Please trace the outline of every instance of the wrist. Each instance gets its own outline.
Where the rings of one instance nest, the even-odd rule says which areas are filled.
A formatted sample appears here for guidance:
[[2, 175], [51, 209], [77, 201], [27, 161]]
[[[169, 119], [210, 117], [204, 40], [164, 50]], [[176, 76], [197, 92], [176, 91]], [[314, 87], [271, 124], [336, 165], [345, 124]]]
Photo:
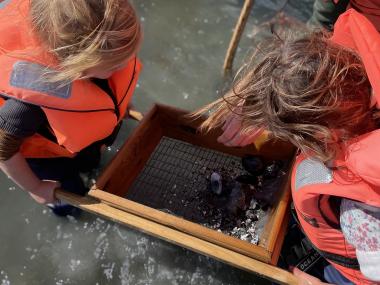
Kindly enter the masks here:
[[41, 186], [43, 181], [39, 179], [38, 179], [35, 181], [26, 189], [25, 190], [31, 193], [38, 194], [36, 193], [40, 192]]

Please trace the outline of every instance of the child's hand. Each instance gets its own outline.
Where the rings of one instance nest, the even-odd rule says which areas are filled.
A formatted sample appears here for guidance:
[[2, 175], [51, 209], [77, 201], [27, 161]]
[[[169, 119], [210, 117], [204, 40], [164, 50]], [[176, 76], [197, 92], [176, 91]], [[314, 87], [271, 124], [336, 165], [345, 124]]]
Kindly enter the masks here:
[[292, 270], [293, 274], [297, 277], [299, 284], [300, 285], [326, 285], [331, 283], [327, 283], [323, 282], [319, 279], [298, 269], [299, 268], [295, 268]]
[[242, 132], [242, 123], [241, 118], [237, 115], [233, 114], [228, 118], [227, 118], [223, 127], [223, 134], [218, 138], [218, 142], [225, 144], [227, 146], [240, 146], [242, 147], [250, 144], [263, 133], [264, 130], [261, 128], [254, 129], [253, 127], [250, 131]]
[[59, 187], [60, 187], [60, 183], [56, 181], [44, 180], [43, 179], [36, 189], [31, 190], [29, 193], [33, 199], [37, 202], [41, 204], [45, 204], [54, 203], [56, 202], [55, 193], [55, 189]]

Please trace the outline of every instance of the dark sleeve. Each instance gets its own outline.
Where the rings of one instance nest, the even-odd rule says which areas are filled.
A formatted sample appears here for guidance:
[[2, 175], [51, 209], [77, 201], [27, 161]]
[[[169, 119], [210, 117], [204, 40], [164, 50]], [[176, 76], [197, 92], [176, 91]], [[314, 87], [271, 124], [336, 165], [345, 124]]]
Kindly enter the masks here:
[[34, 134], [46, 121], [45, 115], [40, 107], [28, 104], [8, 98], [0, 109], [0, 161], [6, 161], [19, 151], [23, 139]]
[[307, 25], [310, 27], [316, 27], [318, 28], [323, 27], [328, 30], [332, 31], [335, 23], [340, 14], [344, 12], [348, 6], [349, 0], [340, 0], [336, 3], [332, 0], [314, 0], [313, 11], [311, 18], [308, 20]]
[[10, 135], [20, 138], [24, 138], [32, 135], [46, 122], [46, 118], [44, 113], [40, 107], [21, 102], [13, 99], [8, 99], [0, 109], [0, 130], [1, 130]]

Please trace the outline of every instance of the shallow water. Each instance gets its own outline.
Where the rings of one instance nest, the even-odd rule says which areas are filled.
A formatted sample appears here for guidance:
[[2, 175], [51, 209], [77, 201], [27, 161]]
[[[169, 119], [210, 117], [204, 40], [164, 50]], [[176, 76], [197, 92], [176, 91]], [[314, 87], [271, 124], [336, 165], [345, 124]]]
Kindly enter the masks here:
[[[33, 202], [26, 194], [15, 187], [2, 175], [0, 197], [0, 221], [2, 228], [0, 232], [0, 284], [192, 284], [266, 284], [266, 282], [253, 275], [133, 230], [105, 220], [90, 214], [85, 214], [78, 220], [71, 218], [57, 218], [46, 208]], [[155, 101], [191, 110], [211, 101], [219, 96], [224, 86], [221, 71], [224, 57], [232, 31], [239, 14], [243, 1], [233, 0], [135, 0], [135, 4], [144, 26], [144, 41], [140, 56], [145, 66], [135, 93], [134, 104], [138, 110], [147, 111]], [[254, 32], [257, 25], [270, 19], [284, 2], [276, 0], [257, 0], [255, 6], [244, 33], [235, 62], [235, 66], [239, 65], [246, 53], [252, 46], [252, 41], [257, 39]], [[297, 1], [292, 0], [285, 7], [284, 12], [304, 22], [311, 14], [312, 0]], [[103, 165], [112, 157], [136, 124], [131, 121], [128, 126], [124, 126], [114, 146], [109, 148], [103, 159]]]

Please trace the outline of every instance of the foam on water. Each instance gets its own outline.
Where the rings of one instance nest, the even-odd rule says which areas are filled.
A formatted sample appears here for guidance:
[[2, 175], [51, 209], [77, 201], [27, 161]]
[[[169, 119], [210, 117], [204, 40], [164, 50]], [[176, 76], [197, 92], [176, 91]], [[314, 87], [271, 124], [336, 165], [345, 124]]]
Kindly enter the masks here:
[[11, 285], [10, 280], [9, 282], [8, 276], [5, 271], [1, 270], [0, 272], [1, 280], [1, 285]]

